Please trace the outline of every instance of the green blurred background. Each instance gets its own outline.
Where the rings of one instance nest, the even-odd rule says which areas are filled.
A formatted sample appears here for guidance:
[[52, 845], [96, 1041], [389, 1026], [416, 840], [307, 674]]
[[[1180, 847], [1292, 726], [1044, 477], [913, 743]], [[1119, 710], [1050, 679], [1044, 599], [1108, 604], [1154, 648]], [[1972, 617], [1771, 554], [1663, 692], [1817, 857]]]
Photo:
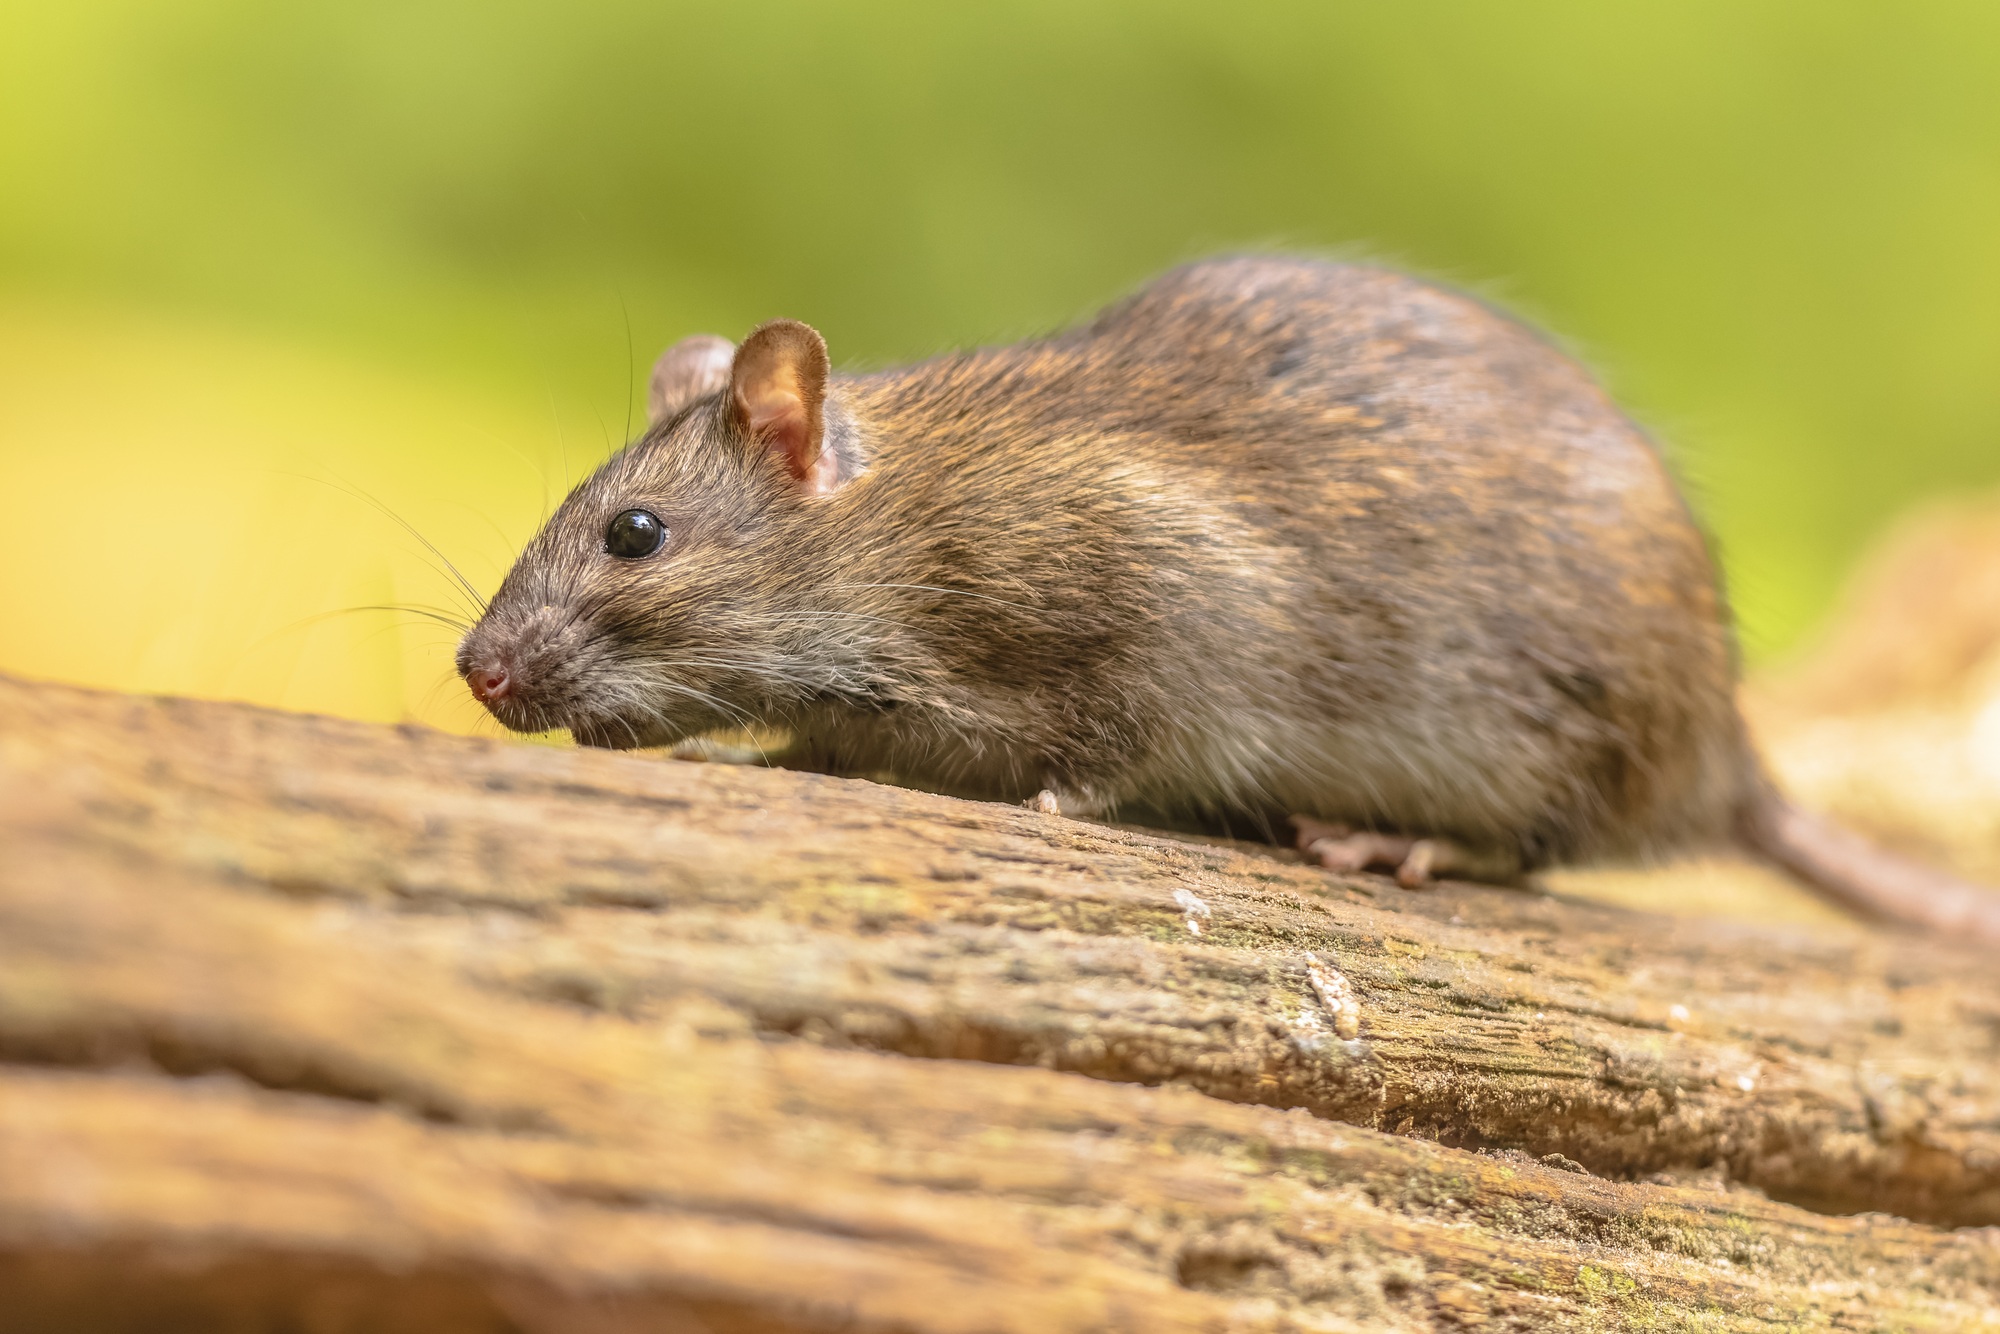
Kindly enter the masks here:
[[404, 517], [489, 590], [550, 499], [627, 434], [651, 356], [673, 337], [792, 314], [823, 329], [839, 363], [863, 367], [1051, 328], [1177, 261], [1227, 248], [1296, 247], [1382, 259], [1492, 295], [1564, 337], [1665, 442], [1719, 540], [1753, 662], [1806, 636], [1870, 535], [1919, 497], [2000, 482], [2000, 6], [1981, 3], [1119, 3], [691, 5], [624, 0], [518, 3], [0, 2], [0, 670], [464, 727], [477, 718], [448, 673], [449, 633], [382, 613], [327, 614], [387, 601], [448, 605], [451, 590], [417, 542], [364, 496]]

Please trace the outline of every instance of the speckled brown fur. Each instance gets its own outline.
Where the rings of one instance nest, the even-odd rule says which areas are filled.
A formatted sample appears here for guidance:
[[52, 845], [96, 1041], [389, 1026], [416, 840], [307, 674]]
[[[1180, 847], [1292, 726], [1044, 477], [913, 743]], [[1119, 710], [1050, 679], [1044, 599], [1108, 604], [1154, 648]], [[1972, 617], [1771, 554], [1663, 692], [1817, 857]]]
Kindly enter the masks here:
[[[1248, 257], [1186, 266], [1071, 333], [828, 382], [825, 443], [839, 469], [831, 495], [804, 495], [716, 392], [684, 405], [582, 485], [529, 547], [461, 651], [461, 669], [503, 653], [518, 684], [494, 710], [511, 727], [569, 726], [589, 744], [652, 745], [751, 720], [792, 729], [810, 764], [1014, 801], [1051, 787], [1073, 812], [1143, 809], [1268, 820], [1293, 813], [1455, 839], [1524, 863], [1649, 854], [1726, 835], [1757, 782], [1733, 702], [1734, 661], [1727, 619], [1705, 544], [1653, 448], [1576, 363], [1529, 330], [1469, 299], [1378, 269]], [[602, 553], [606, 521], [633, 506], [659, 513], [673, 536], [658, 558], [619, 562]]]

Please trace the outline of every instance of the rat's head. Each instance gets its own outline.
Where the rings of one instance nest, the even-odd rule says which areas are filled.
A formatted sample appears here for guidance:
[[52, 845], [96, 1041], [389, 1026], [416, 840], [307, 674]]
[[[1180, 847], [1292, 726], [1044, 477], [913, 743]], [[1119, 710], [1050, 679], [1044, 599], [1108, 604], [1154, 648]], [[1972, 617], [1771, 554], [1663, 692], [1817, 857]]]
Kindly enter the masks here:
[[653, 427], [580, 484], [527, 546], [480, 619], [459, 645], [457, 666], [472, 692], [506, 727], [527, 732], [566, 726], [584, 744], [624, 747], [670, 743], [695, 733], [767, 717], [834, 684], [815, 679], [829, 658], [811, 642], [817, 618], [795, 614], [814, 599], [814, 562], [804, 550], [833, 495], [862, 468], [853, 434], [827, 399], [828, 358], [821, 336], [804, 324], [780, 320], [760, 327], [738, 348], [713, 335], [689, 338], [667, 350], [654, 370], [649, 397]]

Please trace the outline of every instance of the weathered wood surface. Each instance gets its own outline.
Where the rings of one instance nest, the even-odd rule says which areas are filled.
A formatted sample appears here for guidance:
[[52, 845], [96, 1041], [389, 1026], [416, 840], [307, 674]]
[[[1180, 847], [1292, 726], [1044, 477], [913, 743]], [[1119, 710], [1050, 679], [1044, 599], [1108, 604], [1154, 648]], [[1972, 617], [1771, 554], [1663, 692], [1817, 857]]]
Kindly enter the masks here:
[[0, 1329], [1013, 1330], [1971, 1328], [2000, 1314], [2000, 980], [1990, 958], [1847, 926], [1788, 929], [1677, 921], [1526, 893], [1450, 885], [1416, 895], [1263, 856], [841, 780], [456, 738], [218, 705], [136, 699], [0, 680]]

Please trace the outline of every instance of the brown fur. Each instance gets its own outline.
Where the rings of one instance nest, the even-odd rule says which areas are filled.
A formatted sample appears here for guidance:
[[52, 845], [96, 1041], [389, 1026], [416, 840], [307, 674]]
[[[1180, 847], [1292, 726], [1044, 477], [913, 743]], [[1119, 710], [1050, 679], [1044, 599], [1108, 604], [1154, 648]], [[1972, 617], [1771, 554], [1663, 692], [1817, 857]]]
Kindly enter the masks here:
[[[570, 727], [586, 744], [657, 745], [744, 721], [792, 728], [815, 765], [1005, 801], [1053, 788], [1071, 811], [1159, 810], [1266, 820], [1291, 813], [1451, 838], [1522, 863], [1654, 853], [1729, 834], [1756, 776], [1735, 710], [1733, 649], [1710, 555], [1655, 451], [1579, 366], [1543, 339], [1478, 303], [1386, 271], [1250, 257], [1192, 265], [1165, 276], [1086, 326], [1054, 337], [826, 383], [824, 440], [840, 484], [809, 496], [713, 390], [672, 414], [583, 483], [529, 546], [461, 650], [461, 670], [502, 654], [517, 684], [494, 712], [514, 728]], [[654, 510], [673, 534], [658, 558], [618, 562], [600, 549], [605, 522], [632, 506]]]

